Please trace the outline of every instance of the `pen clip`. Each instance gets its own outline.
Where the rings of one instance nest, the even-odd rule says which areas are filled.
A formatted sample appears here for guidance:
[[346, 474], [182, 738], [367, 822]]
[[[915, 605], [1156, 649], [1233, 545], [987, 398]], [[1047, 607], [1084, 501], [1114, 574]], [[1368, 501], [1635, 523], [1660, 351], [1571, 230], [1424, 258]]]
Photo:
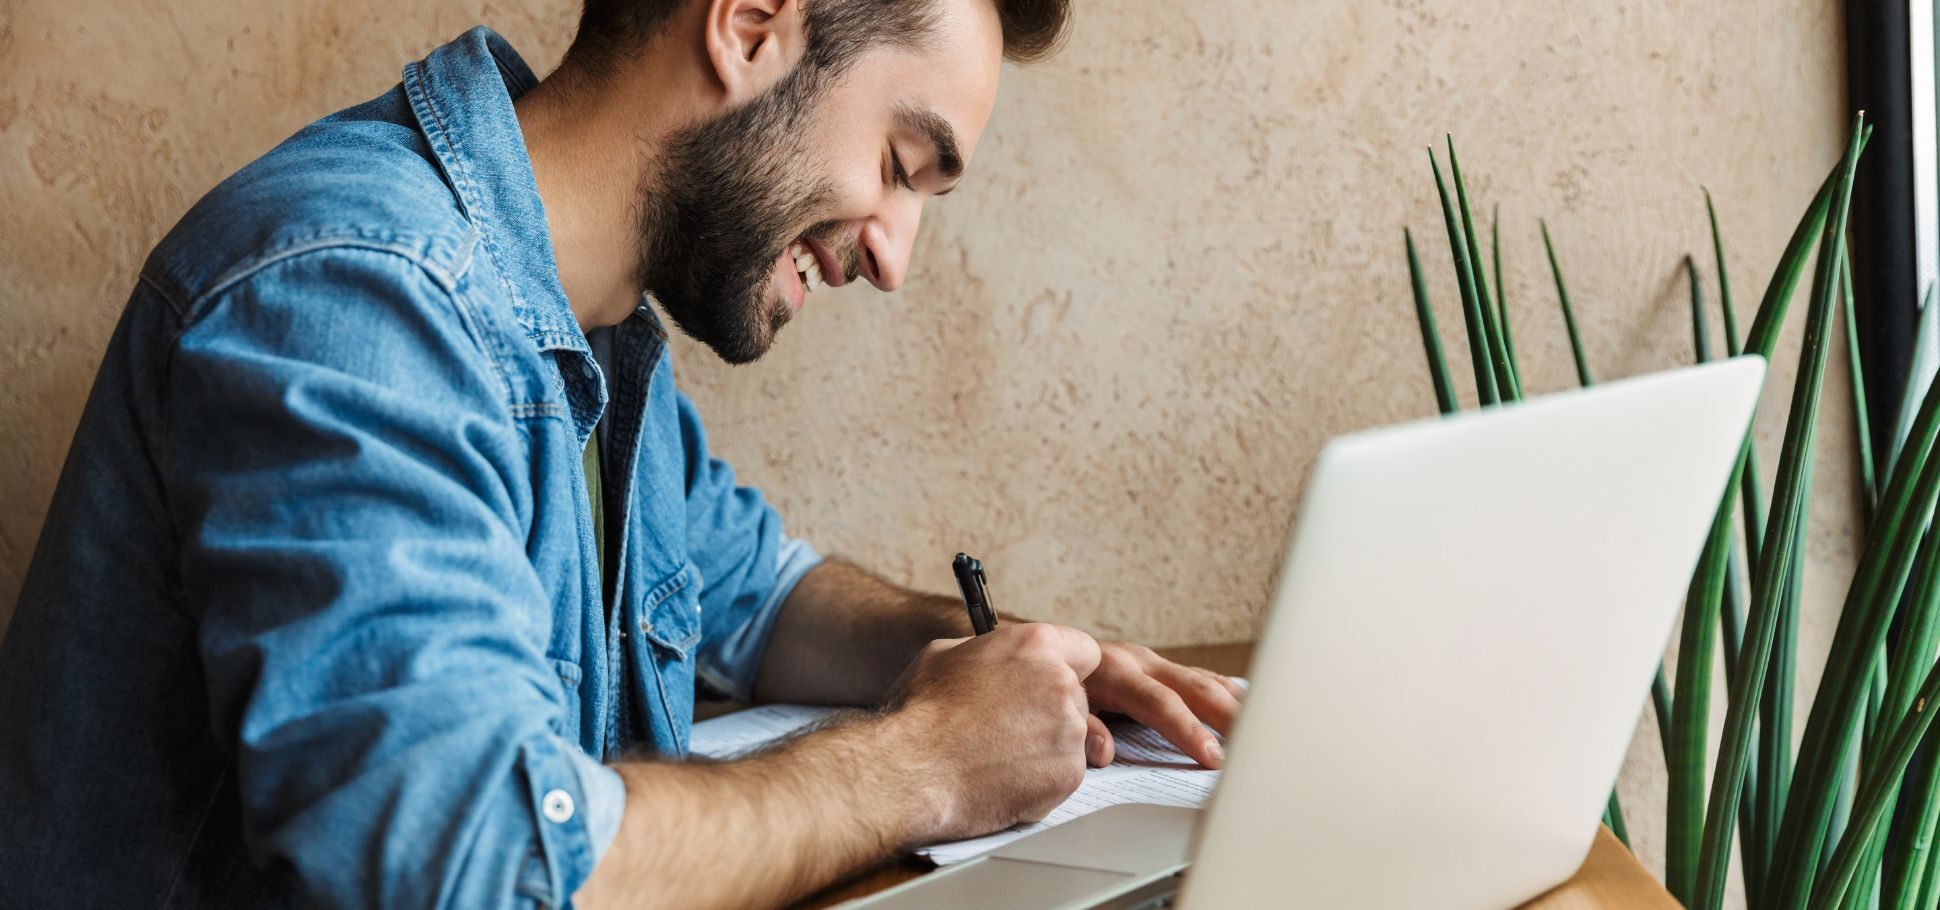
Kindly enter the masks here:
[[980, 561], [963, 553], [958, 553], [953, 563], [953, 570], [959, 585], [975, 634], [985, 634], [995, 629], [997, 622], [995, 613], [989, 602], [987, 579]]

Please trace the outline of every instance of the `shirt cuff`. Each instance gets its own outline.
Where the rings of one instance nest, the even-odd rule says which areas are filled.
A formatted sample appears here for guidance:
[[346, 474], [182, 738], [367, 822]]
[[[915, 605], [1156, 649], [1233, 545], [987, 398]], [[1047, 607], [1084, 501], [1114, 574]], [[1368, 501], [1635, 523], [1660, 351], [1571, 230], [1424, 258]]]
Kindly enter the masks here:
[[753, 689], [775, 622], [784, 603], [803, 577], [823, 561], [823, 557], [804, 540], [783, 535], [777, 550], [775, 582], [759, 602], [746, 624], [733, 634], [720, 651], [717, 666], [702, 665], [698, 670], [701, 678], [727, 698], [742, 701], [752, 700]]
[[626, 805], [626, 791], [624, 781], [618, 773], [582, 751], [573, 748], [569, 753], [585, 802], [585, 822], [591, 846], [593, 862], [596, 866], [616, 836], [621, 825]]

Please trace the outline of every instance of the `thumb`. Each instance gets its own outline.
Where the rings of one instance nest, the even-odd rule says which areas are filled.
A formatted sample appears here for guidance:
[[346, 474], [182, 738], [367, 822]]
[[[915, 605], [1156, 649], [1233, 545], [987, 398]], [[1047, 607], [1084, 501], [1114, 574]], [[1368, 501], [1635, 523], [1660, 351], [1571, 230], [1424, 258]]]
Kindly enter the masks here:
[[1086, 760], [1090, 767], [1103, 767], [1111, 763], [1115, 754], [1115, 744], [1109, 730], [1098, 715], [1087, 713]]

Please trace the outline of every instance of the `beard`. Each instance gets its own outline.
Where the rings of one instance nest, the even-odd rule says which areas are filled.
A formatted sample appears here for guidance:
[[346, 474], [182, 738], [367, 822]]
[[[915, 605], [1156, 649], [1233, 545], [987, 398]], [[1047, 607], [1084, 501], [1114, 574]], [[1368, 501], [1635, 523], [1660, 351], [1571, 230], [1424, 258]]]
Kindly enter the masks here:
[[[803, 232], [835, 240], [837, 222], [812, 223], [815, 212], [826, 210], [833, 191], [829, 180], [818, 177], [803, 131], [820, 93], [820, 83], [803, 64], [763, 96], [679, 132], [669, 142], [658, 174], [643, 181], [639, 206], [640, 255], [635, 278], [682, 330], [732, 365], [752, 362], [766, 352], [793, 311], [770, 286], [775, 264], [792, 241]], [[846, 266], [857, 258], [852, 248], [842, 257]]]

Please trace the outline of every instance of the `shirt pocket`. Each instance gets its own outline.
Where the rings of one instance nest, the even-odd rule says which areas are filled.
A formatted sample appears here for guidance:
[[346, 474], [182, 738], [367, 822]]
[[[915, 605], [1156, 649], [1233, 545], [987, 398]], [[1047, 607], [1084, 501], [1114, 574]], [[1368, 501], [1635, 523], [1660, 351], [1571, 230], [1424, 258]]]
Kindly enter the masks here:
[[637, 665], [651, 669], [652, 680], [646, 687], [648, 700], [655, 703], [647, 714], [654, 727], [651, 735], [656, 747], [665, 754], [685, 757], [695, 701], [695, 652], [701, 640], [700, 604], [701, 572], [690, 562], [651, 589], [641, 603], [638, 629], [645, 646], [636, 650]]

